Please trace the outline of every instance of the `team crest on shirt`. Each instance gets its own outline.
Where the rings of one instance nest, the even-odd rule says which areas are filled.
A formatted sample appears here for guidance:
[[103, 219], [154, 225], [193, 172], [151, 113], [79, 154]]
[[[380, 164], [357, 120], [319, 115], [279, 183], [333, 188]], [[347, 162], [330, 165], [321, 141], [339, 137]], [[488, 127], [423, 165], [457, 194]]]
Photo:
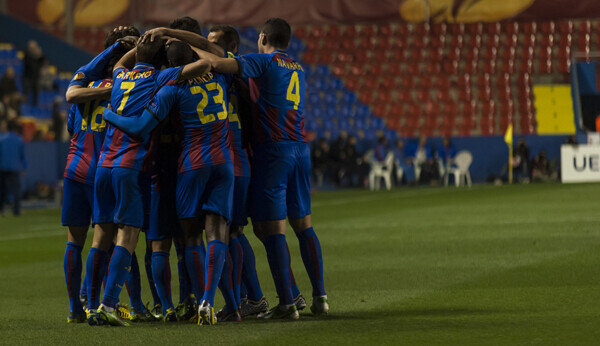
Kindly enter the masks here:
[[82, 72], [78, 72], [78, 74], [77, 72], [73, 78], [73, 81], [81, 80], [81, 79], [85, 78], [85, 74]]

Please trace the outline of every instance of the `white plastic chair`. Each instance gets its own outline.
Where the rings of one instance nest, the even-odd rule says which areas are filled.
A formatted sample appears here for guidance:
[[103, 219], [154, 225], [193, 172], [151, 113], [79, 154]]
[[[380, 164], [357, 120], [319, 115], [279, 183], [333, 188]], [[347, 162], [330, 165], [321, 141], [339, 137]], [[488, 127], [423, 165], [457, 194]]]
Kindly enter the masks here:
[[472, 154], [468, 151], [462, 149], [454, 158], [454, 165], [457, 166], [453, 168], [451, 173], [453, 174], [456, 186], [459, 187], [464, 179], [468, 187], [472, 186], [471, 176], [469, 170], [471, 164], [473, 160]]
[[378, 190], [380, 189], [381, 182], [381, 178], [383, 178], [387, 190], [391, 190], [392, 185], [391, 182], [391, 178], [393, 169], [394, 159], [394, 153], [389, 151], [382, 163], [374, 159], [375, 158], [371, 159], [371, 169], [369, 173], [369, 186], [371, 191]]

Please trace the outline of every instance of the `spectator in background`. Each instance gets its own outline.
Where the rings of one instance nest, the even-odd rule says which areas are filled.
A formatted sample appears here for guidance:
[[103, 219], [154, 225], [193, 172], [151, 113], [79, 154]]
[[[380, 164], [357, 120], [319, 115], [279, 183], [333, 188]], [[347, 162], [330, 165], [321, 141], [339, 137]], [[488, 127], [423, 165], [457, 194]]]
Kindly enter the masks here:
[[0, 121], [0, 214], [4, 215], [4, 204], [7, 202], [9, 193], [13, 198], [13, 214], [16, 216], [20, 215], [21, 185], [20, 178], [20, 174], [23, 173], [27, 166], [25, 156], [23, 139], [18, 133], [18, 124], [14, 121], [9, 122], [5, 121]]
[[8, 109], [16, 110], [20, 109], [20, 104], [22, 101], [22, 96], [17, 87], [16, 78], [16, 74], [14, 68], [8, 67], [4, 75], [0, 79], [0, 99], [4, 105], [5, 108], [4, 113], [8, 113]]
[[325, 138], [320, 138], [313, 149], [312, 156], [313, 173], [318, 187], [322, 187], [324, 178], [328, 176], [328, 164], [330, 160], [330, 149], [329, 144]]
[[32, 95], [32, 102], [36, 107], [38, 104], [38, 94], [40, 86], [40, 74], [45, 58], [41, 48], [36, 41], [32, 40], [28, 42], [28, 43], [24, 58], [23, 85], [27, 96]]
[[39, 84], [40, 90], [47, 91], [58, 91], [58, 86], [56, 82], [57, 75], [55, 71], [56, 69], [52, 66], [51, 66], [47, 60], [44, 60], [40, 72]]
[[[404, 142], [401, 138], [395, 141], [395, 146], [393, 149], [395, 158], [396, 172], [397, 184], [401, 185], [403, 180], [408, 184], [413, 184], [416, 180], [415, 176], [415, 172], [412, 158], [406, 155], [406, 151], [404, 146]], [[398, 173], [401, 172], [401, 174]]]
[[412, 148], [410, 157], [412, 157], [414, 164], [416, 177], [418, 178], [419, 183], [435, 185], [439, 182], [439, 170], [434, 157], [432, 149], [427, 142], [427, 137], [422, 135], [419, 139], [418, 144]]
[[555, 181], [558, 175], [556, 171], [553, 170], [551, 165], [546, 157], [546, 153], [543, 149], [532, 161], [532, 181], [544, 182]]
[[54, 135], [54, 141], [66, 141], [65, 134], [65, 128], [66, 112], [62, 108], [62, 98], [58, 97], [53, 102], [52, 122], [52, 126], [51, 128]]
[[[351, 187], [355, 187], [360, 185], [360, 182], [364, 180], [361, 173], [361, 165], [363, 164], [363, 160], [361, 156], [358, 152], [357, 145], [357, 138], [354, 136], [349, 136], [346, 144], [343, 150], [345, 159], [342, 165], [341, 180], [348, 180], [348, 182]], [[368, 172], [368, 166], [365, 171]]]
[[384, 162], [387, 154], [387, 140], [386, 138], [382, 136], [383, 137], [379, 137], [377, 146], [375, 148], [374, 155], [374, 159], [379, 162], [382, 163]]
[[4, 75], [0, 79], [0, 99], [3, 99], [5, 95], [11, 96], [19, 92], [18, 91], [16, 81], [16, 76], [15, 71], [13, 67], [8, 67]]
[[578, 143], [576, 137], [577, 136], [571, 135], [567, 138], [567, 139], [565, 143], [565, 144], [574, 145], [578, 145]]
[[514, 175], [517, 181], [524, 183], [529, 183], [530, 179], [530, 170], [529, 153], [529, 149], [526, 144], [523, 138], [521, 138], [517, 141], [517, 145], [513, 151], [513, 165]]
[[455, 157], [457, 152], [455, 147], [448, 136], [443, 138], [443, 143], [442, 147], [437, 150], [437, 156], [440, 161], [440, 171], [443, 172], [444, 178], [450, 171], [451, 165], [452, 167], [454, 157]]

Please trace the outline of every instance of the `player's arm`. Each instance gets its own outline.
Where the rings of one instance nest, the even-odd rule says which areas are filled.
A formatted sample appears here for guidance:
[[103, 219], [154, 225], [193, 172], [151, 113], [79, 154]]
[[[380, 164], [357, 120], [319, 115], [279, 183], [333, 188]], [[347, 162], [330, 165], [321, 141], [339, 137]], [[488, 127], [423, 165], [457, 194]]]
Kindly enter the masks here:
[[92, 60], [92, 61], [78, 69], [74, 77], [70, 83], [65, 96], [67, 102], [72, 103], [81, 103], [100, 98], [109, 98], [112, 88], [97, 88], [93, 89], [87, 88], [87, 84], [91, 81], [97, 80], [103, 78], [103, 73], [111, 58], [114, 50], [124, 43], [120, 42], [117, 42], [106, 49]]
[[185, 42], [191, 46], [210, 52], [219, 56], [225, 56], [225, 50], [217, 44], [210, 42], [204, 37], [195, 33], [183, 30], [160, 27], [146, 31], [144, 38], [152, 41], [156, 38], [168, 36], [179, 40]]
[[211, 69], [218, 73], [231, 74], [238, 74], [240, 71], [240, 67], [238, 61], [234, 58], [223, 58], [216, 55], [212, 53], [202, 50], [195, 50], [201, 60], [205, 60], [209, 62]]
[[67, 122], [67, 127], [68, 133], [72, 136], [74, 132], [74, 124], [75, 118], [76, 106], [75, 105], [71, 105], [70, 109], [69, 107]]
[[176, 94], [176, 88], [165, 86], [157, 93], [141, 115], [126, 117], [119, 115], [106, 107], [103, 113], [103, 119], [130, 135], [147, 138], [155, 127], [166, 118], [171, 108], [175, 102]]
[[115, 65], [113, 69], [113, 72], [117, 70], [118, 69], [124, 69], [122, 68], [130, 69], [134, 67], [135, 63], [135, 58], [137, 50], [137, 49], [138, 48], [134, 47], [121, 57], [121, 58]]
[[110, 99], [112, 87], [93, 88], [88, 88], [83, 86], [77, 85], [73, 85], [68, 88], [66, 94], [66, 101], [70, 103], [82, 103], [87, 102], [91, 100], [102, 99]]
[[[184, 65], [178, 78], [180, 80], [184, 80], [189, 79], [200, 76], [206, 73], [210, 72], [211, 68], [210, 62], [205, 59], [201, 58], [200, 59], [190, 64]], [[203, 52], [203, 51], [199, 49], [192, 46], [192, 48], [196, 53]]]

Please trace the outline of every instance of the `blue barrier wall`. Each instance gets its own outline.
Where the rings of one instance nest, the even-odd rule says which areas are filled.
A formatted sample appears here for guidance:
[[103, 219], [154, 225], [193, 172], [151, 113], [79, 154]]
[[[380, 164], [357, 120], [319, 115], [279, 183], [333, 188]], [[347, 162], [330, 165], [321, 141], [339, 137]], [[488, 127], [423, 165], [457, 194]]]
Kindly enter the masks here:
[[52, 64], [57, 66], [60, 70], [67, 71], [76, 71], [79, 67], [88, 63], [93, 57], [93, 56], [53, 36], [35, 28], [24, 22], [9, 16], [0, 14], [0, 41], [13, 43], [19, 50], [25, 50], [29, 40], [33, 40], [37, 41], [46, 56]]
[[[474, 182], [484, 182], [491, 176], [497, 177], [505, 172], [508, 159], [508, 149], [503, 136], [493, 136], [489, 137], [458, 137], [451, 139], [457, 150], [469, 150], [473, 155], [473, 161], [470, 171]], [[62, 178], [63, 170], [65, 166], [69, 143], [33, 142], [26, 144], [26, 154], [29, 165], [24, 180], [25, 188], [31, 189], [40, 181], [52, 185]], [[541, 150], [545, 150], [550, 161], [555, 160], [558, 168], [560, 161], [560, 147], [566, 140], [568, 136], [524, 136], [515, 138], [515, 143], [520, 138], [524, 138], [530, 150], [530, 159], [537, 155]], [[442, 138], [429, 138], [429, 144], [437, 148], [442, 147]], [[585, 143], [586, 137], [577, 138], [581, 143]]]

